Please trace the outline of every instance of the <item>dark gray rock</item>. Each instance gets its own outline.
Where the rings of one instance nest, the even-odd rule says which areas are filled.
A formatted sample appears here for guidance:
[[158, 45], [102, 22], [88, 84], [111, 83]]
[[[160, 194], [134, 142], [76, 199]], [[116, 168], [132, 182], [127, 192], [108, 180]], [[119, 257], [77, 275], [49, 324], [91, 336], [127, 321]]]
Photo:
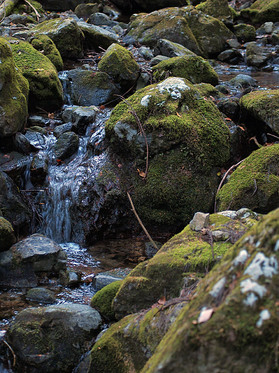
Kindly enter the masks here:
[[79, 138], [78, 135], [73, 132], [64, 132], [58, 139], [53, 148], [53, 149], [56, 159], [64, 160], [64, 159], [68, 158], [74, 154], [78, 149], [79, 142]]
[[155, 56], [156, 55], [161, 55], [169, 57], [175, 57], [187, 55], [195, 55], [195, 53], [190, 50], [182, 45], [168, 40], [166, 39], [160, 39], [154, 49]]
[[90, 106], [70, 106], [65, 108], [62, 114], [62, 117], [65, 122], [72, 122], [73, 127], [77, 132], [79, 134], [84, 134], [86, 130], [86, 128], [89, 124], [94, 122], [96, 115], [99, 110], [96, 106], [92, 105]]
[[99, 49], [99, 47], [106, 49], [112, 44], [118, 42], [118, 36], [113, 32], [107, 30], [99, 26], [94, 26], [96, 25], [89, 24], [83, 21], [78, 21], [77, 23], [80, 29], [83, 33], [85, 38], [84, 42], [85, 48], [90, 49]]
[[269, 48], [258, 45], [256, 42], [251, 42], [247, 44], [246, 53], [246, 61], [248, 66], [262, 67], [262, 66], [266, 65], [268, 61], [272, 56], [272, 54]]
[[0, 216], [0, 252], [3, 251], [8, 250], [16, 240], [13, 228], [10, 222], [8, 221], [4, 218]]
[[52, 304], [56, 303], [56, 299], [54, 294], [51, 290], [44, 288], [40, 287], [39, 287], [28, 290], [26, 295], [26, 299], [29, 301], [34, 302], [46, 304]]
[[35, 155], [34, 156], [31, 163], [30, 173], [31, 181], [34, 186], [41, 185], [43, 184], [47, 175], [48, 169], [48, 161], [47, 154], [43, 152], [40, 152]]
[[229, 81], [229, 85], [234, 86], [232, 87], [240, 88], [244, 89], [245, 88], [257, 87], [258, 85], [255, 79], [254, 80], [251, 76], [244, 74], [239, 74], [234, 78], [233, 78]]

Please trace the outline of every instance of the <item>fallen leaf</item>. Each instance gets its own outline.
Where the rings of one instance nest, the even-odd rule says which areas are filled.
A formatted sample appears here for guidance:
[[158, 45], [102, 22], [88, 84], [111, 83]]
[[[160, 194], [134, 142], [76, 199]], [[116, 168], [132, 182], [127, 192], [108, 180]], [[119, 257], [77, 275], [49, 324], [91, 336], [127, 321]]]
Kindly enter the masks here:
[[209, 308], [211, 309], [202, 310], [197, 321], [198, 324], [203, 323], [207, 321], [211, 318], [213, 313], [214, 313], [214, 309], [213, 308]]
[[138, 169], [137, 170], [137, 171], [140, 177], [145, 178], [146, 177], [146, 173]]
[[54, 119], [54, 113], [48, 113], [48, 118], [50, 119]]
[[177, 116], [181, 118], [182, 117], [177, 111], [176, 115], [177, 113]]
[[160, 298], [157, 303], [160, 305], [164, 305], [166, 303], [166, 299], [164, 295], [163, 297]]
[[100, 110], [104, 110], [105, 109], [105, 105], [100, 105], [99, 108]]

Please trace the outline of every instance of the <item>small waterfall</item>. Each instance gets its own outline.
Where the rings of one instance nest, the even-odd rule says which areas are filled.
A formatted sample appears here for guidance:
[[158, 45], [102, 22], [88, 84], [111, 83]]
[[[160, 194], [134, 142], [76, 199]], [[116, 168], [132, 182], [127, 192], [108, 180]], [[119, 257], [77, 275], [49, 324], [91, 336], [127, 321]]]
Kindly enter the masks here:
[[58, 243], [67, 242], [82, 242], [82, 221], [73, 223], [73, 217], [77, 212], [77, 205], [87, 204], [86, 188], [87, 180], [94, 180], [98, 174], [100, 169], [106, 160], [107, 155], [103, 152], [97, 156], [91, 153], [96, 143], [98, 147], [104, 139], [104, 124], [110, 114], [110, 110], [106, 109], [98, 113], [94, 123], [88, 126], [85, 136], [80, 136], [78, 153], [70, 160], [58, 165], [51, 151], [49, 154], [48, 183], [47, 194], [44, 201], [44, 208], [42, 213], [43, 219], [42, 229], [44, 234], [53, 239]]

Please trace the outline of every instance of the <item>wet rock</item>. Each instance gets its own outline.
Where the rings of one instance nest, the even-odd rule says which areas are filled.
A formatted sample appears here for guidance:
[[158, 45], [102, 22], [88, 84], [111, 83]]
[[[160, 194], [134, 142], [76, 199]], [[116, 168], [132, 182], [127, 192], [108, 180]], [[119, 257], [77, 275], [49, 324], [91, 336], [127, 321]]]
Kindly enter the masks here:
[[56, 68], [55, 68], [48, 58], [34, 48], [33, 48], [31, 44], [17, 39], [12, 39], [10, 42], [14, 59], [16, 64], [21, 70], [24, 76], [29, 82], [30, 89], [29, 98], [29, 105], [33, 107], [38, 106], [46, 110], [58, 109], [63, 104], [63, 97], [62, 86], [59, 80]]
[[103, 13], [94, 12], [94, 13], [89, 16], [89, 18], [88, 23], [93, 24], [99, 26], [105, 25], [111, 27], [118, 25], [119, 23], [116, 21], [111, 20], [109, 16]]
[[58, 139], [53, 148], [54, 153], [57, 160], [58, 159], [64, 160], [68, 158], [74, 154], [78, 149], [79, 142], [79, 138], [78, 135], [73, 132], [64, 132]]
[[[158, 372], [162, 373], [187, 371], [196, 372], [203, 370], [212, 372], [220, 370], [220, 362], [231, 371], [253, 371], [257, 373], [276, 370], [274, 347], [278, 337], [278, 314], [273, 312], [277, 298], [278, 280], [278, 221], [279, 213], [278, 209], [269, 214], [247, 232], [233, 247], [225, 258], [201, 281], [193, 299], [183, 310], [142, 371], [152, 373]], [[241, 349], [231, 349], [232, 343]]]
[[256, 30], [254, 26], [242, 23], [234, 26], [234, 32], [237, 38], [240, 42], [244, 43], [252, 41], [256, 39]]
[[114, 83], [119, 84], [122, 89], [127, 89], [133, 86], [139, 76], [140, 67], [135, 60], [131, 52], [125, 48], [117, 44], [112, 44], [107, 50], [104, 54], [100, 61], [98, 65], [98, 69], [102, 72], [106, 73], [113, 78]]
[[244, 61], [244, 59], [240, 51], [235, 49], [228, 49], [222, 52], [217, 56], [218, 60], [219, 60], [223, 62], [227, 62], [233, 64], [237, 64], [243, 61]]
[[147, 60], [151, 60], [154, 56], [154, 55], [151, 49], [147, 47], [143, 46], [142, 45], [139, 49], [138, 47], [138, 52], [143, 58]]
[[231, 98], [223, 98], [218, 102], [217, 106], [221, 112], [222, 112], [228, 117], [234, 120], [240, 119], [239, 118], [240, 112], [240, 108], [239, 99], [235, 97]]
[[[136, 173], [144, 170], [146, 150], [144, 136], [139, 133], [138, 126], [134, 116], [127, 108], [127, 103], [122, 102], [117, 105], [106, 124], [106, 135], [113, 150], [120, 158], [118, 163], [122, 163], [121, 176], [129, 177], [134, 188], [132, 197], [139, 214], [146, 224], [158, 226], [166, 224], [175, 224], [176, 227], [192, 217], [194, 212], [201, 209], [206, 211], [205, 202], [211, 200], [211, 187], [217, 183], [216, 174], [212, 169], [223, 162], [220, 158], [220, 153], [227, 158], [229, 151], [229, 141], [228, 130], [225, 126], [218, 110], [210, 100], [205, 100], [199, 92], [190, 82], [181, 78], [171, 77], [160, 83], [151, 85], [137, 92], [128, 99], [144, 127], [149, 149], [149, 164], [148, 177], [143, 181], [143, 174]], [[209, 131], [215, 139], [214, 144], [209, 145]], [[133, 170], [130, 163], [137, 159], [137, 167]], [[196, 144], [195, 130], [199, 131], [199, 140]], [[202, 160], [206, 158], [206, 166]], [[205, 138], [205, 143], [200, 139]], [[204, 130], [204, 136], [200, 133]]]
[[14, 183], [12, 179], [4, 172], [0, 171], [0, 183], [1, 187], [0, 192], [0, 209], [2, 216], [10, 222], [15, 230], [16, 234], [28, 234], [31, 220], [31, 212], [26, 204], [21, 193], [19, 192], [18, 188]]
[[45, 21], [36, 26], [37, 27], [32, 28], [32, 32], [35, 36], [43, 34], [48, 36], [52, 39], [60, 53], [62, 58], [75, 59], [82, 57], [83, 52], [82, 47], [82, 42], [84, 37], [82, 32], [78, 26], [76, 21], [72, 18], [57, 18]]
[[82, 274], [80, 272], [76, 272], [69, 269], [65, 271], [60, 271], [60, 275], [59, 277], [61, 284], [67, 287], [74, 287], [78, 286], [81, 282], [81, 278]]
[[74, 69], [69, 71], [67, 75], [69, 81], [71, 81], [71, 90], [70, 95], [72, 100], [74, 104], [85, 106], [89, 106], [93, 105], [98, 106], [106, 103], [112, 100], [115, 100], [115, 94], [119, 94], [119, 92], [109, 76], [103, 72], [94, 72], [86, 70], [78, 69]]
[[235, 209], [245, 206], [257, 212], [266, 213], [277, 207], [279, 200], [278, 187], [279, 189], [278, 169], [279, 145], [277, 144], [267, 147], [263, 147], [255, 151], [234, 171], [229, 180], [221, 189], [218, 195], [218, 208], [222, 210], [230, 208]]
[[159, 40], [158, 40], [157, 44], [154, 49], [154, 53], [157, 55], [161, 55], [169, 57], [180, 57], [185, 55], [190, 56], [188, 55], [192, 56], [196, 54], [190, 50], [182, 45], [168, 40], [166, 39], [161, 39]]
[[27, 116], [27, 101], [29, 89], [28, 82], [22, 75], [20, 71], [16, 68], [10, 47], [8, 42], [0, 37], [1, 64], [0, 85], [0, 138], [10, 136], [21, 130], [26, 122]]
[[7, 250], [14, 244], [16, 240], [13, 227], [12, 227], [11, 223], [4, 218], [0, 216], [0, 252], [3, 251]]
[[98, 3], [92, 3], [94, 2], [86, 4], [87, 3], [82, 3], [78, 5], [77, 6], [74, 11], [77, 16], [86, 20], [93, 14], [99, 11], [99, 7]]
[[85, 48], [90, 49], [90, 50], [94, 49], [98, 50], [100, 46], [102, 49], [107, 49], [111, 44], [119, 42], [118, 41], [118, 36], [114, 33], [103, 28], [102, 27], [89, 24], [86, 22], [82, 21], [78, 21], [78, 26], [83, 33], [85, 38], [84, 42], [85, 44]]
[[28, 141], [31, 146], [37, 150], [40, 150], [44, 148], [45, 147], [46, 139], [42, 133], [40, 132], [34, 131], [34, 127], [32, 130], [28, 129], [25, 134], [25, 137]]
[[208, 83], [214, 85], [218, 84], [218, 76], [214, 69], [211, 66], [208, 61], [199, 56], [193, 55], [184, 55], [186, 56], [169, 58], [167, 61], [163, 61], [156, 65], [152, 67], [153, 75], [155, 81], [160, 81], [170, 76], [179, 77], [187, 79], [194, 84], [201, 83], [201, 82]]
[[31, 154], [29, 153], [33, 150], [32, 149], [30, 142], [28, 140], [22, 133], [18, 132], [17, 132], [14, 137], [14, 145], [16, 150], [24, 154]]
[[150, 63], [152, 67], [153, 66], [154, 66], [158, 64], [163, 61], [165, 61], [169, 59], [169, 57], [161, 55], [158, 55], [152, 58]]
[[63, 110], [62, 117], [65, 122], [71, 122], [73, 126], [73, 127], [77, 132], [79, 134], [84, 134], [88, 125], [93, 123], [96, 117], [96, 115], [99, 110], [96, 106], [92, 105], [94, 106], [84, 106], [86, 107], [78, 106], [71, 106], [67, 107]]
[[65, 123], [58, 126], [54, 128], [53, 133], [54, 136], [59, 137], [64, 133], [67, 132], [72, 131], [73, 125], [73, 123], [71, 122], [67, 122], [69, 123]]
[[244, 89], [246, 88], [257, 87], [258, 85], [255, 79], [253, 79], [250, 75], [242, 74], [238, 74], [237, 76], [233, 78], [229, 81], [229, 85], [233, 86], [234, 87]]
[[251, 42], [247, 44], [246, 53], [246, 61], [248, 66], [262, 67], [262, 66], [266, 64], [271, 57], [272, 56], [271, 52], [269, 48], [258, 45], [256, 42]]
[[113, 270], [105, 272], [98, 273], [94, 278], [92, 283], [97, 292], [98, 291], [100, 290], [104, 287], [113, 282], [118, 281], [123, 279], [129, 274], [130, 270], [128, 269], [123, 270], [119, 269], [113, 269]]
[[57, 48], [52, 40], [49, 36], [42, 34], [44, 35], [39, 35], [31, 40], [31, 45], [36, 49], [45, 55], [53, 64], [56, 67], [57, 71], [63, 70], [63, 61], [61, 56]]
[[0, 170], [5, 172], [7, 174], [19, 185], [21, 184], [22, 176], [30, 163], [30, 159], [29, 156], [13, 151], [13, 152], [6, 154], [4, 154], [0, 153]]
[[45, 288], [37, 287], [38, 288], [29, 289], [26, 295], [26, 299], [29, 301], [34, 302], [45, 304], [52, 304], [56, 303], [56, 299], [54, 293], [50, 290]]
[[274, 31], [271, 36], [271, 40], [273, 45], [279, 45], [279, 28], [278, 28], [275, 30]]
[[101, 323], [101, 318], [98, 312], [89, 306], [67, 303], [45, 307], [31, 308], [24, 310], [17, 315], [15, 320], [10, 326], [7, 332], [6, 337], [16, 355], [18, 366], [22, 367], [26, 367], [34, 372], [70, 372], [78, 362], [81, 356], [87, 349], [88, 344], [94, 335], [96, 335]]
[[180, 44], [189, 49], [197, 54], [201, 54], [206, 57], [216, 55], [225, 49], [227, 39], [233, 39], [234, 35], [222, 22], [217, 19], [198, 11], [192, 7], [184, 7], [182, 8], [170, 8], [164, 9], [148, 14], [140, 14], [132, 18], [128, 28], [128, 33], [123, 39], [126, 43], [139, 42], [148, 46], [156, 46], [158, 39], [166, 39]]
[[30, 171], [30, 175], [31, 181], [34, 186], [43, 185], [47, 176], [48, 170], [48, 158], [46, 154], [42, 152], [37, 153], [39, 154], [34, 155], [34, 156], [31, 163]]
[[253, 120], [257, 120], [263, 123], [269, 127], [279, 135], [279, 117], [278, 113], [279, 105], [278, 100], [279, 94], [279, 90], [266, 90], [264, 91], [259, 91], [251, 92], [241, 98], [240, 102], [241, 110], [249, 117]]
[[258, 28], [257, 29], [256, 33], [258, 34], [256, 35], [261, 35], [270, 34], [272, 33], [275, 27], [274, 23], [272, 22], [266, 22], [263, 24]]
[[[193, 231], [189, 225], [163, 245], [154, 257], [149, 260], [139, 264], [123, 281], [120, 288], [113, 301], [113, 309], [117, 318], [120, 318], [126, 315], [140, 310], [149, 307], [164, 296], [168, 299], [178, 297], [182, 289], [186, 291], [193, 285], [193, 281], [185, 281], [185, 273], [189, 273], [189, 278], [194, 271], [202, 276], [210, 270], [225, 254], [240, 237], [255, 223], [257, 218], [252, 215], [244, 217], [236, 217], [235, 219], [219, 214], [212, 214], [209, 218], [209, 223], [205, 230], [197, 232]], [[212, 236], [214, 231], [223, 232], [222, 241], [217, 242], [213, 242]]]

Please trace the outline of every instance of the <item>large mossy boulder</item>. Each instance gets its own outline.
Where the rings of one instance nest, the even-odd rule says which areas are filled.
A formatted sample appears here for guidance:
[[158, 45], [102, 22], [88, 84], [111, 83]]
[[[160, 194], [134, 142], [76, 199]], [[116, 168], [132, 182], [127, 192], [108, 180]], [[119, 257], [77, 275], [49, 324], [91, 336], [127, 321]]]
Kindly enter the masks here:
[[277, 22], [279, 18], [279, 0], [257, 0], [248, 8], [242, 10], [240, 15], [244, 18], [251, 20], [253, 23], [258, 24], [271, 21], [272, 22]]
[[118, 292], [113, 301], [113, 308], [117, 318], [120, 318], [126, 315], [151, 306], [164, 296], [168, 299], [178, 297], [182, 288], [189, 288], [199, 278], [204, 276], [224, 255], [231, 247], [234, 242], [252, 225], [256, 222], [257, 216], [253, 213], [246, 210], [240, 210], [235, 213], [214, 214], [207, 216], [203, 223], [199, 225], [193, 222], [172, 238], [162, 247], [154, 257], [149, 260], [139, 264], [123, 281]]
[[218, 85], [218, 75], [208, 61], [199, 56], [195, 56], [187, 55], [189, 56], [175, 57], [171, 58], [156, 65], [152, 68], [153, 72], [153, 77], [158, 81], [163, 80], [169, 76], [179, 77], [186, 78], [194, 84], [203, 83], [209, 83], [213, 85]]
[[31, 43], [33, 47], [45, 55], [53, 64], [56, 68], [58, 72], [59, 71], [63, 69], [63, 61], [61, 56], [56, 46], [52, 40], [51, 38], [46, 35], [42, 34], [43, 35], [38, 35], [31, 40]]
[[116, 294], [117, 293], [122, 282], [122, 280], [116, 280], [118, 281], [114, 281], [109, 284], [105, 286], [96, 293], [91, 300], [91, 306], [100, 312], [101, 316], [105, 318], [107, 320], [115, 320], [115, 315], [112, 306], [112, 302]]
[[15, 242], [16, 241], [13, 227], [12, 227], [11, 223], [4, 218], [0, 216], [0, 252], [3, 251], [8, 250]]
[[117, 44], [112, 44], [106, 51], [98, 64], [98, 69], [101, 71], [106, 73], [112, 77], [114, 82], [119, 84], [123, 89], [127, 89], [133, 86], [139, 76], [140, 67], [133, 57], [132, 53], [125, 48]]
[[274, 131], [279, 135], [279, 90], [278, 89], [274, 90], [267, 90], [250, 92], [250, 93], [243, 96], [240, 101], [240, 106], [244, 116], [246, 114], [246, 119], [249, 118], [253, 122], [257, 121], [270, 127], [272, 131]]
[[44, 34], [48, 36], [52, 39], [60, 53], [62, 58], [69, 59], [76, 59], [82, 57], [83, 51], [82, 45], [84, 37], [83, 33], [78, 26], [76, 21], [72, 18], [57, 18], [45, 21], [32, 28], [32, 35], [36, 36]]
[[[154, 84], [138, 91], [128, 99], [118, 104], [113, 111], [110, 118], [106, 124], [106, 135], [115, 154], [119, 156], [119, 161], [123, 166], [120, 171], [122, 175], [122, 181], [132, 186], [132, 195], [136, 208], [145, 223], [154, 227], [164, 225], [182, 227], [190, 220], [195, 211], [208, 211], [213, 203], [214, 191], [218, 182], [217, 171], [216, 167], [221, 166], [229, 159], [229, 132], [220, 113], [213, 103], [205, 99], [193, 85], [186, 79], [171, 77], [158, 84]], [[148, 145], [148, 172], [145, 176], [146, 160], [146, 141]], [[143, 126], [144, 132], [139, 128], [139, 120]]]
[[145, 373], [218, 372], [253, 372], [257, 373], [278, 371], [277, 358], [278, 324], [279, 269], [278, 265], [279, 209], [269, 214], [247, 232], [232, 248], [223, 259], [201, 282], [193, 298], [184, 308], [157, 348], [154, 354], [141, 372]]
[[98, 312], [87, 305], [66, 303], [47, 307], [29, 308], [24, 310], [17, 315], [14, 321], [10, 326], [6, 336], [7, 340], [16, 356], [16, 367], [18, 371], [46, 372], [52, 373], [61, 372], [70, 372], [78, 362], [82, 354], [87, 351], [88, 345], [93, 337], [97, 335], [101, 322], [101, 318]]
[[27, 119], [28, 112], [27, 105], [29, 86], [27, 80], [22, 75], [20, 71], [16, 68], [9, 43], [5, 39], [1, 38], [0, 41], [0, 54], [1, 58], [0, 75], [0, 137], [7, 137], [13, 135], [24, 127]]
[[160, 310], [160, 305], [149, 310], [144, 310], [137, 314], [127, 316], [122, 320], [110, 327], [95, 344], [88, 357], [87, 368], [87, 372], [98, 373], [111, 372], [115, 373], [138, 372], [143, 368], [146, 362], [154, 352], [157, 346], [180, 312], [186, 302], [181, 301], [177, 304], [166, 306], [165, 310]]
[[271, 211], [278, 206], [279, 202], [279, 144], [275, 144], [275, 145], [263, 147], [255, 151], [248, 157], [241, 164], [232, 174], [228, 182], [222, 187], [217, 196], [218, 200], [218, 206], [219, 210], [228, 209], [236, 209], [244, 206], [259, 212], [264, 213]]
[[34, 48], [30, 43], [16, 39], [10, 39], [10, 43], [15, 63], [29, 83], [30, 88], [29, 101], [29, 105], [32, 107], [39, 107], [48, 110], [52, 110], [60, 108], [63, 103], [63, 93], [62, 86], [58, 77], [56, 68], [48, 58]]
[[229, 5], [228, 1], [226, 0], [207, 0], [203, 2], [196, 6], [196, 9], [200, 10], [205, 13], [211, 16], [219, 19], [222, 21], [232, 21], [236, 14], [236, 13]]
[[184, 46], [197, 54], [202, 55], [206, 57], [211, 56], [215, 56], [224, 50], [226, 46], [226, 40], [235, 38], [234, 34], [220, 21], [213, 17], [206, 15], [190, 6], [179, 8], [168, 8], [153, 12], [149, 14], [141, 14], [134, 16], [129, 24], [128, 33], [124, 39], [128, 42], [137, 42], [154, 47], [159, 39], [166, 39], [180, 44]]
[[18, 188], [10, 177], [4, 172], [0, 171], [0, 186], [1, 184], [0, 193], [0, 210], [3, 217], [9, 221], [12, 225], [17, 235], [26, 234], [29, 232], [31, 220], [31, 212]]

